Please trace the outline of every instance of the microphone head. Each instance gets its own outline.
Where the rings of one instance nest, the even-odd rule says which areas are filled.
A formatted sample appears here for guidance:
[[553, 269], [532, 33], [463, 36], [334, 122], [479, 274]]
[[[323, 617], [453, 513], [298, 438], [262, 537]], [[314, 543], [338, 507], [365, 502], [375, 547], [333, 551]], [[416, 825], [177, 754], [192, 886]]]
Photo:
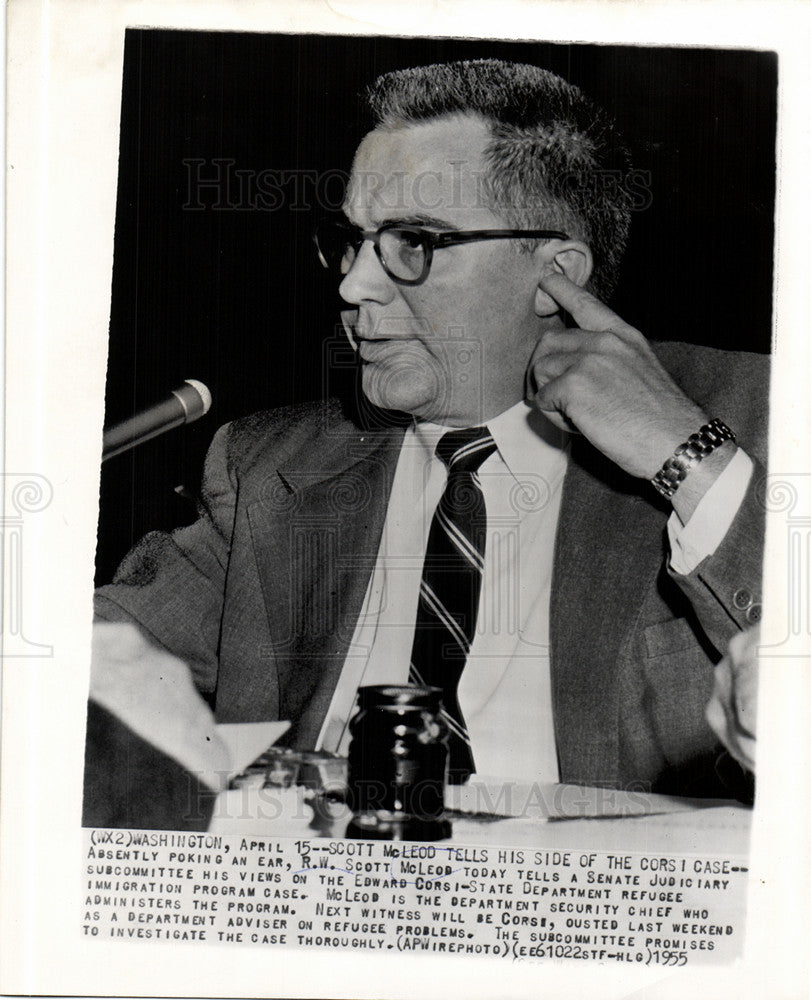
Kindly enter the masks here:
[[105, 430], [103, 436], [103, 461], [125, 451], [175, 427], [195, 421], [207, 413], [212, 405], [212, 396], [206, 385], [199, 381], [190, 379], [178, 388], [172, 391], [168, 398]]
[[200, 381], [193, 379], [186, 379], [184, 384], [191, 386], [199, 394], [202, 405], [202, 410], [196, 416], [196, 417], [205, 415], [209, 410], [212, 404], [212, 396], [210, 391], [206, 385]]

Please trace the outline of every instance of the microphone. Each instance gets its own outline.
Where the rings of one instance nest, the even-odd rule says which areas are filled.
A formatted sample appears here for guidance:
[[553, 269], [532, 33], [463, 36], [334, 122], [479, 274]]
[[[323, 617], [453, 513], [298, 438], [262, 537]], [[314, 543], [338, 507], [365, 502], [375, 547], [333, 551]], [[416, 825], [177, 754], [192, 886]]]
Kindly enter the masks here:
[[104, 431], [102, 462], [182, 424], [193, 422], [206, 414], [212, 404], [212, 396], [206, 385], [194, 379], [188, 379], [165, 400], [146, 409]]

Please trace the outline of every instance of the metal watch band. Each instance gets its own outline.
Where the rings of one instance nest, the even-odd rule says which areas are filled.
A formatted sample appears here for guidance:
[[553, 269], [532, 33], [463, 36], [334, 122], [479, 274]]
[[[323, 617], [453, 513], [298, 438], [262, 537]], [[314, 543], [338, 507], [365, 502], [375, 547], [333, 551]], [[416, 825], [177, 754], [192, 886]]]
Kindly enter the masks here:
[[736, 441], [735, 434], [720, 420], [715, 418], [702, 427], [685, 442], [678, 447], [673, 455], [664, 464], [651, 481], [655, 489], [666, 498], [671, 498], [684, 480], [691, 469], [727, 440]]

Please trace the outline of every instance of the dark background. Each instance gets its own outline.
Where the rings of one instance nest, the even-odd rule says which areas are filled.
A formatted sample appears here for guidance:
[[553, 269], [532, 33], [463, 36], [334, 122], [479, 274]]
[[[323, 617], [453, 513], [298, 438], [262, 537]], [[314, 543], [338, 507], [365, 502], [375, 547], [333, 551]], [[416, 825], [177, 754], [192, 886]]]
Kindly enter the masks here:
[[[352, 392], [351, 371], [329, 375], [323, 362], [341, 305], [334, 282], [317, 264], [310, 238], [322, 198], [340, 202], [337, 171], [348, 171], [354, 149], [368, 126], [355, 95], [378, 74], [393, 68], [461, 58], [497, 57], [540, 64], [576, 84], [615, 115], [632, 148], [634, 167], [650, 172], [650, 205], [634, 214], [630, 245], [613, 308], [652, 339], [674, 339], [764, 353], [770, 348], [777, 60], [774, 53], [476, 41], [273, 35], [140, 30], [127, 32], [124, 63], [120, 157], [105, 424], [109, 425], [162, 398], [186, 378], [202, 379], [215, 397], [211, 412], [197, 424], [167, 434], [102, 465], [97, 581], [105, 583], [128, 548], [149, 529], [170, 528], [194, 520], [194, 504], [174, 491], [180, 483], [195, 493], [206, 448], [216, 428], [229, 419], [260, 409], [314, 398], [326, 391]], [[264, 197], [255, 180], [261, 171], [300, 171], [298, 183], [266, 175]], [[220, 188], [196, 188], [191, 179], [216, 177], [215, 159], [235, 161], [220, 165]], [[313, 177], [333, 176], [316, 187]]]

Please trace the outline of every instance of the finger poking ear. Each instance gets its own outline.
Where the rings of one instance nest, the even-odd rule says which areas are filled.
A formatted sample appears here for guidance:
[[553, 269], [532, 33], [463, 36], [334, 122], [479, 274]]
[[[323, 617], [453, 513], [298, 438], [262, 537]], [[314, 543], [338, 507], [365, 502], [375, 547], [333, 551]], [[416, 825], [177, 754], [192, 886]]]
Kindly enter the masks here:
[[[571, 240], [566, 242], [553, 241], [543, 247], [541, 253], [542, 267], [539, 279], [553, 273], [563, 274], [576, 285], [583, 287], [587, 284], [593, 270], [593, 259], [590, 248], [584, 242]], [[554, 299], [539, 287], [536, 292], [534, 312], [540, 317], [551, 316], [560, 311], [560, 306]]]
[[586, 285], [591, 275], [593, 268], [593, 258], [590, 248], [584, 243], [578, 241], [564, 244], [555, 255], [553, 263], [553, 268], [556, 272], [564, 274], [571, 281], [581, 287]]

